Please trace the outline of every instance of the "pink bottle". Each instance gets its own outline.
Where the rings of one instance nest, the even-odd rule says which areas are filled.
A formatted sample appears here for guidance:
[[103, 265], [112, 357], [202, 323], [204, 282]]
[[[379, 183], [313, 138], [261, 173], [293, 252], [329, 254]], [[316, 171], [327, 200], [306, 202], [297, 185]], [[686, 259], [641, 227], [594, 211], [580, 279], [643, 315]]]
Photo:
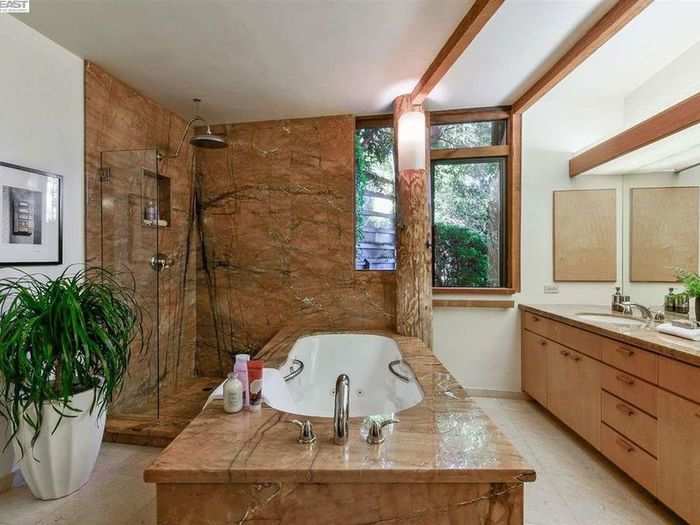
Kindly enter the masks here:
[[236, 356], [233, 373], [237, 377], [242, 384], [243, 388], [243, 407], [248, 408], [250, 404], [249, 395], [248, 366], [248, 362], [251, 357], [247, 354], [238, 354]]

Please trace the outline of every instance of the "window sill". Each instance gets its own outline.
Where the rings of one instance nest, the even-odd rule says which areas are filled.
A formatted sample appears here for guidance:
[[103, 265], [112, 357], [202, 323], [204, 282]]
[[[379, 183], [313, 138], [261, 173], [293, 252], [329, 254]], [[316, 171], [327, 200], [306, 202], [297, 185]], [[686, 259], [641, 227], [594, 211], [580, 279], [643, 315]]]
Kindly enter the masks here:
[[474, 288], [440, 287], [433, 287], [432, 291], [434, 295], [449, 294], [467, 294], [490, 295], [512, 295], [516, 293], [515, 288]]

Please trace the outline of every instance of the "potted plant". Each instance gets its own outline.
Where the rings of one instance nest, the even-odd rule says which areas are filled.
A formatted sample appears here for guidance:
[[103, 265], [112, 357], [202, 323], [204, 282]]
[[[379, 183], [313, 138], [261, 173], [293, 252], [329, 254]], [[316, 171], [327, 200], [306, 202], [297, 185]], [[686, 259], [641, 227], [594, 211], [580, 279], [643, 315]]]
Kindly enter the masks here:
[[100, 449], [108, 405], [119, 391], [129, 362], [131, 345], [137, 337], [143, 342], [141, 316], [132, 288], [122, 285], [114, 274], [98, 268], [89, 268], [69, 274], [67, 270], [55, 279], [23, 273], [19, 278], [0, 279], [0, 415], [8, 421], [11, 435], [4, 447], [12, 445], [23, 475], [34, 496], [40, 499], [53, 499], [63, 497], [81, 488], [89, 479]]
[[697, 273], [678, 269], [680, 270], [676, 270], [676, 275], [679, 280], [686, 288], [686, 292], [690, 298], [694, 298], [695, 304], [695, 320], [700, 322], [699, 314], [700, 316], [700, 275]]

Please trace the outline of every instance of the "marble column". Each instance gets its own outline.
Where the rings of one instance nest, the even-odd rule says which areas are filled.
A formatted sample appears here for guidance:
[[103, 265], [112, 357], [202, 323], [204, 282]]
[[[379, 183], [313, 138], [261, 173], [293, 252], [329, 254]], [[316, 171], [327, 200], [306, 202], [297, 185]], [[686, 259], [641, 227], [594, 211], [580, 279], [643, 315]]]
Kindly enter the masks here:
[[427, 172], [425, 116], [422, 105], [413, 105], [410, 95], [401, 95], [394, 102], [394, 122], [397, 165], [396, 193], [397, 197], [397, 213], [396, 330], [401, 335], [418, 337], [430, 347], [432, 336], [432, 252], [431, 248], [430, 187]]

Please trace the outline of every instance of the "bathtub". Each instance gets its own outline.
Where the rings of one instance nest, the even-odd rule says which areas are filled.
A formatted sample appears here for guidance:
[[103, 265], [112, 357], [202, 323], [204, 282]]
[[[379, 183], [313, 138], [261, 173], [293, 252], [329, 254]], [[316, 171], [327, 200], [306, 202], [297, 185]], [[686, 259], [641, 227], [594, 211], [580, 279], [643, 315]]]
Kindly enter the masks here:
[[416, 405], [423, 400], [423, 392], [410, 368], [403, 361], [397, 344], [392, 338], [376, 335], [343, 333], [313, 335], [297, 339], [287, 357], [287, 361], [278, 369], [265, 368], [263, 380], [263, 397], [266, 404], [275, 409], [300, 416], [333, 417], [335, 383], [339, 374], [346, 373], [350, 380], [350, 417], [362, 417], [381, 414], [394, 414]]

